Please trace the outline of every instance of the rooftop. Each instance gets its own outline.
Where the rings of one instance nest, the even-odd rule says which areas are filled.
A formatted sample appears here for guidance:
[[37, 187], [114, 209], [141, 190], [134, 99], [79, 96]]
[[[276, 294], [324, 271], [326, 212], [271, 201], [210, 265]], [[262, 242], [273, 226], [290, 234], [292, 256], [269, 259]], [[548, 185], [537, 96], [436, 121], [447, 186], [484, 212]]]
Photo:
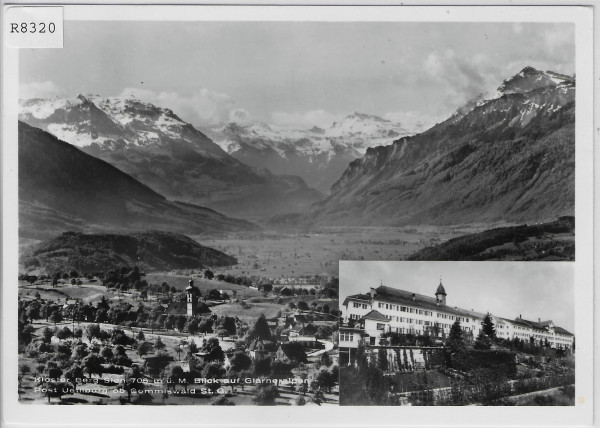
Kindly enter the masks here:
[[389, 322], [389, 320], [387, 317], [376, 310], [372, 310], [361, 318], [362, 319], [369, 319], [373, 320]]

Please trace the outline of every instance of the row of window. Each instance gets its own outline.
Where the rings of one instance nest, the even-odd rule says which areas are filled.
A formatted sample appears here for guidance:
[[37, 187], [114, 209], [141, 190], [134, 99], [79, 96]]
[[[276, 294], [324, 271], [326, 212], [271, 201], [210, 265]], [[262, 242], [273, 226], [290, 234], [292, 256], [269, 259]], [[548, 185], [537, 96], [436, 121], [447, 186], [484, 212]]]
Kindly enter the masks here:
[[[428, 310], [417, 309], [415, 308], [402, 306], [379, 302], [378, 305], [378, 309], [397, 310], [395, 311], [405, 312], [428, 316], [433, 316], [433, 312]], [[437, 318], [441, 318], [445, 319], [456, 320], [463, 322], [468, 322], [471, 320], [469, 318], [445, 314], [443, 313], [437, 313]], [[475, 319], [472, 319], [472, 322], [475, 322]]]
[[397, 305], [378, 302], [378, 309], [381, 309], [396, 310], [394, 311], [413, 313], [421, 315], [432, 316], [433, 312], [432, 311], [424, 310], [408, 307]]
[[354, 341], [354, 334], [352, 333], [340, 332], [340, 341], [345, 341], [350, 342]]
[[368, 305], [364, 303], [353, 302], [353, 306], [354, 308], [358, 308], [367, 309], [368, 307]]

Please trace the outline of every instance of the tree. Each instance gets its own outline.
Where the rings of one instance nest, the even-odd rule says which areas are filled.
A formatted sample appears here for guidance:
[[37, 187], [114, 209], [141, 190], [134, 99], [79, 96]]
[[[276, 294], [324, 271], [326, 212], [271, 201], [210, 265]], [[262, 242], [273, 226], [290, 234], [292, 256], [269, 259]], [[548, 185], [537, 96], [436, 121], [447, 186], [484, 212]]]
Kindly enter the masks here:
[[145, 336], [142, 330], [140, 328], [140, 332], [139, 330], [137, 337], [137, 340], [140, 341], [140, 342], [145, 340]]
[[280, 360], [274, 360], [271, 365], [271, 371], [270, 375], [272, 379], [284, 379], [288, 378], [292, 376], [291, 372], [292, 366], [291, 364]]
[[157, 350], [160, 350], [165, 348], [165, 344], [164, 344], [159, 336], [156, 340], [154, 346]]
[[114, 355], [113, 350], [109, 347], [104, 347], [101, 352], [100, 354], [106, 361], [110, 361], [113, 359]]
[[149, 357], [145, 360], [150, 374], [156, 377], [160, 376], [160, 374], [169, 364], [174, 358], [164, 351], [159, 351], [153, 357]]
[[66, 339], [72, 336], [72, 334], [71, 330], [67, 327], [66, 326], [61, 329], [59, 329], [56, 333], [56, 337], [59, 339]]
[[387, 349], [383, 347], [378, 349], [378, 355], [378, 361], [377, 359], [379, 369], [383, 372], [385, 372], [388, 370], [388, 366]]
[[101, 334], [101, 329], [99, 325], [97, 324], [91, 324], [86, 327], [86, 335], [90, 341], [95, 338], [100, 338]]
[[182, 383], [187, 394], [187, 379], [183, 370], [182, 367], [178, 365], [175, 365], [171, 367], [171, 369], [169, 374], [174, 390], [174, 386]]
[[254, 325], [252, 329], [248, 332], [248, 340], [258, 339], [267, 340], [271, 340], [271, 331], [265, 316], [264, 313], [261, 313]]
[[72, 351], [71, 358], [76, 361], [80, 361], [84, 359], [89, 353], [87, 349], [87, 345], [86, 345], [82, 343], [80, 344], [75, 346]]
[[271, 370], [271, 359], [268, 357], [264, 358], [254, 360], [254, 365], [253, 370], [254, 376], [266, 376], [270, 374]]
[[230, 359], [231, 370], [239, 373], [240, 372], [250, 369], [251, 365], [252, 365], [252, 361], [251, 357], [244, 352], [240, 351], [236, 351]]
[[203, 344], [202, 351], [206, 353], [205, 360], [206, 362], [210, 362], [214, 361], [223, 362], [225, 358], [225, 355], [221, 347], [217, 338], [210, 338]]
[[482, 331], [491, 339], [497, 338], [496, 337], [496, 333], [494, 324], [492, 320], [492, 318], [489, 312], [488, 312], [484, 318], [482, 324]]
[[221, 300], [222, 298], [221, 293], [216, 289], [212, 289], [208, 292], [207, 299], [210, 300]]
[[[204, 366], [201, 373], [203, 378], [208, 379], [213, 379], [213, 380], [226, 378], [225, 377], [226, 372], [221, 363], [217, 362], [210, 362]], [[219, 381], [209, 382], [208, 386], [211, 390], [216, 391], [220, 386]]]
[[57, 309], [51, 313], [50, 317], [50, 321], [52, 321], [56, 326], [56, 323], [61, 322], [63, 318], [62, 313], [59, 309]]
[[188, 357], [198, 352], [198, 347], [194, 341], [193, 341], [189, 343], [188, 348]]
[[154, 351], [154, 346], [151, 342], [143, 341], [138, 345], [137, 350], [138, 354], [142, 357]]
[[308, 311], [309, 309], [309, 305], [304, 301], [299, 301], [297, 305], [298, 309], [304, 311]]
[[331, 388], [335, 385], [338, 380], [334, 373], [327, 370], [321, 370], [317, 376], [316, 381], [319, 387], [326, 389], [330, 394]]
[[187, 320], [185, 316], [179, 316], [176, 320], [176, 327], [178, 331], [182, 332], [186, 324]]
[[258, 393], [253, 397], [253, 402], [260, 406], [270, 405], [274, 405], [277, 397], [279, 397], [279, 393], [278, 389], [275, 385], [269, 384], [260, 384], [257, 389]]
[[139, 391], [144, 389], [144, 384], [140, 381], [142, 378], [142, 374], [140, 368], [136, 365], [132, 365], [130, 369], [125, 372], [123, 380], [122, 387], [127, 393], [127, 402], [131, 402], [131, 398], [132, 390], [135, 389]]
[[475, 341], [474, 346], [475, 349], [490, 349], [492, 344], [492, 339], [481, 329]]
[[204, 276], [205, 278], [211, 280], [214, 278], [214, 274], [211, 270], [207, 269], [206, 271], [205, 269]]
[[42, 333], [42, 340], [47, 343], [49, 343], [54, 334], [52, 330], [50, 328], [46, 327], [42, 330], [41, 335]]
[[327, 367], [329, 367], [332, 363], [332, 361], [329, 355], [325, 352], [322, 355], [321, 353], [320, 362], [319, 360], [320, 365]]
[[102, 364], [105, 362], [103, 358], [96, 354], [93, 353], [84, 358], [82, 362], [85, 370], [88, 374], [91, 379], [91, 374], [98, 374], [99, 377], [101, 377], [103, 372], [103, 368]]
[[111, 333], [111, 337], [114, 344], [127, 346], [128, 345], [134, 340], [128, 336], [123, 330], [119, 329], [113, 329]]
[[226, 316], [221, 318], [219, 322], [219, 326], [221, 329], [225, 329], [228, 333], [228, 335], [235, 335], [236, 333], [236, 323], [235, 318]]
[[197, 319], [196, 318], [192, 318], [188, 323], [187, 327], [189, 334], [194, 335], [198, 332], [199, 327], [199, 323]]
[[73, 390], [77, 391], [76, 390], [77, 384], [77, 379], [79, 379], [83, 378], [84, 374], [83, 370], [81, 366], [77, 364], [74, 364], [69, 368], [65, 374], [65, 378], [73, 385]]
[[463, 331], [459, 320], [456, 320], [451, 327], [449, 335], [445, 345], [449, 350], [451, 354], [454, 353], [459, 352], [465, 349], [466, 345], [463, 334]]
[[198, 326], [198, 331], [201, 333], [210, 333], [213, 331], [212, 328], [212, 324], [213, 324], [211, 319], [206, 319], [202, 321], [201, 321]]

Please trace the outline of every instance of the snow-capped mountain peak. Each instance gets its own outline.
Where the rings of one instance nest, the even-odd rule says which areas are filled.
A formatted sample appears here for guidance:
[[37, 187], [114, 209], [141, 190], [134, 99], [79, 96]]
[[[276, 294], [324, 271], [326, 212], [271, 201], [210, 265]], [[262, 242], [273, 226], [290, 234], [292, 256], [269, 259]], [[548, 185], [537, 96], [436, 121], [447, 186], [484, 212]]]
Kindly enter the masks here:
[[370, 146], [390, 145], [394, 140], [412, 134], [399, 124], [375, 115], [355, 112], [335, 122], [325, 129], [315, 126], [309, 129], [297, 129], [280, 127], [263, 123], [231, 123], [206, 130], [207, 134], [224, 150], [242, 162], [261, 168], [267, 168], [275, 173], [292, 173], [301, 176], [309, 184], [324, 192], [328, 191], [330, 186], [352, 160], [362, 156]]
[[219, 156], [225, 155], [220, 148], [210, 141], [207, 137], [179, 118], [172, 110], [155, 106], [133, 97], [103, 97], [96, 95], [79, 95], [73, 98], [35, 99], [21, 100], [19, 119], [31, 125], [46, 130], [61, 139], [79, 147], [92, 146], [99, 150], [113, 150], [126, 147], [155, 146], [175, 141], [186, 142], [204, 153]]

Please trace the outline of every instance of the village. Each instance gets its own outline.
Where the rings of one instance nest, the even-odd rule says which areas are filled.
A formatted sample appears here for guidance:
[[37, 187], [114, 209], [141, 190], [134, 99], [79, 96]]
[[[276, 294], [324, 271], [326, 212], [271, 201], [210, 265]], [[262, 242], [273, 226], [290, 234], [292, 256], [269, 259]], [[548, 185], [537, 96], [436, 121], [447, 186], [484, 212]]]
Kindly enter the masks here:
[[158, 284], [149, 281], [168, 279], [169, 275], [144, 274], [134, 267], [104, 273], [80, 275], [76, 272], [35, 277], [21, 275], [19, 283], [19, 396], [21, 402], [60, 404], [115, 404], [286, 405], [336, 405], [339, 401], [338, 378], [338, 335], [337, 281], [318, 281], [319, 287], [307, 287], [315, 278], [305, 278], [272, 285], [265, 282], [245, 284], [207, 270], [190, 278], [171, 274], [171, 281]]

